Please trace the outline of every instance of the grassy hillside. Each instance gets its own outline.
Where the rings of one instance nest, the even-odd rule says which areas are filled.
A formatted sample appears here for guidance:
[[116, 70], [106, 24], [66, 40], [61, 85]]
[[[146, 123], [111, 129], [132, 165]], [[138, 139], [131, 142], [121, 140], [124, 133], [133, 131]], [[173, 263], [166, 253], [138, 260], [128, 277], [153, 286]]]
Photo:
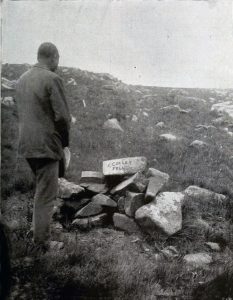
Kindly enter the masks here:
[[[141, 155], [146, 156], [150, 165], [170, 174], [173, 180], [174, 187], [178, 189], [193, 183], [224, 193], [233, 194], [233, 188], [231, 183], [233, 178], [233, 161], [232, 157], [233, 149], [232, 137], [223, 130], [228, 125], [232, 125], [230, 120], [213, 128], [195, 128], [199, 125], [213, 125], [212, 121], [218, 116], [210, 111], [213, 103], [224, 101], [232, 91], [221, 91], [197, 89], [175, 89], [153, 87], [129, 86], [107, 74], [96, 74], [77, 69], [61, 67], [58, 72], [64, 80], [72, 115], [76, 119], [76, 123], [72, 124], [71, 135], [71, 146], [72, 158], [71, 167], [67, 175], [69, 179], [78, 182], [81, 170], [101, 170], [103, 160], [112, 158]], [[15, 107], [2, 107], [2, 175], [3, 197], [17, 189], [25, 188], [30, 182], [31, 177], [21, 158], [17, 156], [17, 113]], [[179, 94], [206, 99], [206, 103], [191, 101], [182, 101], [181, 109], [191, 111], [188, 113], [180, 113], [173, 110], [167, 112], [160, 109], [165, 106], [177, 104], [177, 99]], [[30, 66], [24, 65], [8, 65], [3, 65], [2, 76], [12, 80], [17, 78]], [[103, 123], [110, 117], [117, 118], [125, 132], [111, 131], [102, 129]], [[171, 133], [181, 137], [180, 141], [172, 144], [161, 141], [159, 135], [165, 133]], [[198, 139], [209, 144], [201, 150], [189, 146], [191, 142]], [[162, 128], [155, 127], [157, 123], [162, 121], [166, 125]]]
[[[81, 170], [102, 170], [102, 160], [130, 156], [147, 156], [148, 165], [168, 173], [171, 178], [166, 190], [177, 191], [182, 190], [192, 183], [228, 195], [226, 203], [199, 200], [187, 202], [183, 208], [183, 226], [181, 231], [165, 240], [156, 240], [146, 235], [136, 236], [117, 231], [112, 227], [95, 229], [85, 232], [64, 230], [60, 235], [55, 229], [52, 235], [65, 242], [65, 249], [56, 253], [49, 253], [34, 263], [30, 258], [31, 253], [30, 242], [25, 237], [32, 218], [33, 188], [32, 174], [24, 160], [17, 155], [18, 132], [18, 122], [16, 105], [8, 106], [2, 104], [2, 142], [1, 146], [2, 160], [1, 171], [3, 212], [11, 227], [12, 256], [13, 266], [13, 291], [10, 299], [59, 299], [112, 299], [117, 300], [178, 299], [222, 299], [219, 294], [224, 289], [229, 298], [230, 293], [221, 282], [216, 285], [216, 289], [200, 285], [211, 280], [224, 271], [227, 276], [233, 272], [229, 267], [233, 258], [233, 209], [233, 146], [232, 137], [226, 129], [233, 133], [233, 121], [225, 115], [221, 118], [210, 109], [213, 104], [232, 99], [233, 90], [175, 89], [169, 88], [134, 86], [127, 85], [108, 74], [96, 74], [77, 69], [61, 67], [58, 72], [64, 80], [73, 119], [71, 131], [71, 147], [72, 158], [70, 167], [66, 176], [70, 181], [79, 182]], [[213, 256], [213, 264], [205, 269], [191, 270], [185, 266], [182, 259], [184, 255], [192, 252], [207, 252]], [[3, 65], [2, 76], [14, 81], [30, 67], [26, 65]], [[158, 261], [156, 257], [159, 249], [172, 245], [178, 248], [179, 256], [174, 259], [164, 257]], [[103, 129], [103, 124], [109, 118], [117, 118], [124, 132], [113, 130]], [[221, 248], [221, 252], [213, 252], [204, 245], [206, 241], [218, 242]], [[177, 141], [164, 141], [159, 135], [168, 133], [177, 136]], [[189, 146], [195, 140], [204, 141], [205, 145]], [[196, 298], [190, 296], [196, 293]], [[180, 109], [175, 105], [180, 104]]]

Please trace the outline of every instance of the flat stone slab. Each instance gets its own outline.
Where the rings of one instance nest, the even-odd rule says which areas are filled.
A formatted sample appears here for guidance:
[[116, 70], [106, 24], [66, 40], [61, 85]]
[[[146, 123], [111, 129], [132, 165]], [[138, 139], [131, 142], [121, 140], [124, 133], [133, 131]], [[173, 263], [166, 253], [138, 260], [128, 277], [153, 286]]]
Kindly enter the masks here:
[[149, 183], [146, 192], [145, 197], [145, 201], [148, 202], [152, 201], [158, 193], [168, 181], [169, 179], [169, 175], [152, 168], [148, 170], [148, 175], [150, 175]]
[[140, 229], [133, 219], [132, 219], [125, 215], [117, 213], [116, 212], [113, 216], [113, 220], [114, 226], [118, 229], [122, 230], [128, 233], [135, 233], [140, 232]]
[[101, 193], [106, 193], [108, 191], [108, 187], [104, 184], [92, 183], [90, 185], [89, 183], [86, 187], [87, 190], [94, 193], [98, 194]]
[[122, 193], [126, 191], [127, 189], [136, 192], [140, 192], [140, 190], [138, 186], [139, 181], [141, 177], [139, 173], [136, 173], [136, 174], [125, 180], [119, 184], [111, 190], [111, 194], [120, 193]]
[[135, 212], [142, 206], [144, 205], [144, 194], [142, 193], [127, 192], [124, 205], [124, 209], [127, 216], [128, 215], [129, 217], [133, 217], [135, 216]]
[[127, 157], [129, 158], [124, 158], [111, 160], [105, 161], [103, 163], [103, 173], [105, 176], [116, 175], [127, 175], [134, 174], [141, 171], [144, 171], [147, 165], [147, 159], [144, 157]]
[[88, 198], [84, 198], [82, 199], [81, 199], [77, 201], [73, 200], [72, 202], [72, 200], [68, 200], [64, 202], [64, 208], [66, 208], [66, 207], [71, 209], [76, 212], [82, 208], [83, 208], [83, 206], [87, 205], [91, 200]]
[[75, 214], [75, 218], [81, 218], [93, 216], [100, 214], [103, 212], [103, 208], [102, 206], [92, 202], [89, 203]]
[[181, 207], [184, 196], [181, 192], [163, 192], [158, 195], [152, 202], [141, 207], [137, 210], [135, 214], [135, 218], [137, 222], [143, 229], [153, 236], [156, 233], [160, 233], [168, 235], [168, 236], [174, 234], [182, 228], [182, 214]]
[[79, 219], [75, 219], [72, 223], [72, 225], [80, 229], [87, 229], [95, 227], [100, 227], [107, 224], [108, 219], [108, 215], [106, 213], [102, 213], [102, 214], [95, 216], [87, 218]]
[[104, 182], [104, 177], [103, 173], [95, 171], [82, 171], [81, 176], [80, 183], [95, 183], [100, 184]]
[[70, 182], [63, 178], [59, 178], [58, 183], [58, 197], [64, 199], [68, 199], [72, 197], [72, 198], [77, 197], [80, 193], [84, 192], [84, 188], [72, 182]]
[[92, 199], [92, 202], [99, 205], [106, 207], [116, 208], [117, 207], [117, 203], [112, 199], [110, 197], [103, 194], [99, 194], [95, 195]]
[[221, 252], [221, 249], [218, 243], [212, 242], [206, 242], [205, 245], [210, 249], [213, 251], [219, 252], [220, 250]]

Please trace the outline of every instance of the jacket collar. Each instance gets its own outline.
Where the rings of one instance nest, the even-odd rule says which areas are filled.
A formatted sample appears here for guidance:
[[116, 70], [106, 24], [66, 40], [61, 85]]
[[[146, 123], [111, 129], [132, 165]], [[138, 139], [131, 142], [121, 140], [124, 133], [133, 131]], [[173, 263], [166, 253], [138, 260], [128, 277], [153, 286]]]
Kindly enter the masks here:
[[41, 63], [36, 63], [33, 67], [41, 68], [44, 69], [49, 70], [49, 68], [45, 65]]

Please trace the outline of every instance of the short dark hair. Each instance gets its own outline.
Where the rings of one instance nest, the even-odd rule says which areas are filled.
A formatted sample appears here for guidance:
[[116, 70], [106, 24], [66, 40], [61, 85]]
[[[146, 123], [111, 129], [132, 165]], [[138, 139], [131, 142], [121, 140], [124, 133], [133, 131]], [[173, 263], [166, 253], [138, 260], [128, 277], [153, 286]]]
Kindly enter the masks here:
[[46, 43], [42, 43], [39, 47], [38, 51], [37, 56], [38, 59], [43, 58], [48, 58], [56, 56], [54, 55], [59, 55], [59, 53], [57, 47], [53, 44], [49, 42], [44, 42]]

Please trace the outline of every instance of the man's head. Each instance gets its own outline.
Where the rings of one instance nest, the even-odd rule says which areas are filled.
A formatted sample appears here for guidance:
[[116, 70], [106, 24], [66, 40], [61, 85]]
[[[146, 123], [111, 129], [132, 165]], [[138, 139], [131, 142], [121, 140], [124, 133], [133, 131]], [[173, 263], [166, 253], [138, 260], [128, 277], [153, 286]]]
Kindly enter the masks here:
[[38, 50], [37, 56], [38, 62], [45, 64], [50, 70], [54, 72], [57, 69], [59, 61], [59, 53], [57, 47], [53, 44], [49, 42], [48, 42], [41, 44]]

